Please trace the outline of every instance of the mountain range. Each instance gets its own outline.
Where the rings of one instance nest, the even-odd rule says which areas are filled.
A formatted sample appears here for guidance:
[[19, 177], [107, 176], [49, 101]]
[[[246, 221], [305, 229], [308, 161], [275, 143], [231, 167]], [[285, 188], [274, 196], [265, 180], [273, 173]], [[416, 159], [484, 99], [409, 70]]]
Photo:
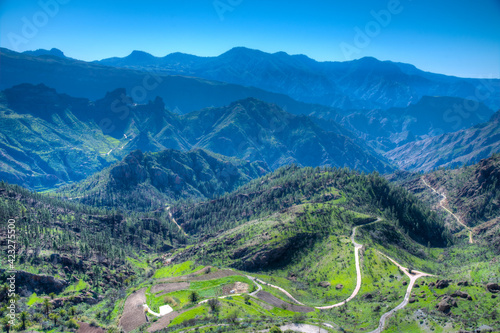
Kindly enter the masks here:
[[145, 52], [135, 51], [126, 57], [104, 59], [95, 63], [117, 67], [154, 71], [162, 74], [191, 76], [263, 89], [269, 91], [285, 94], [299, 101], [324, 105], [344, 109], [384, 109], [394, 107], [404, 107], [417, 102], [424, 96], [447, 96], [465, 98], [475, 98], [478, 87], [482, 94], [486, 91], [490, 94], [482, 101], [495, 110], [500, 108], [500, 79], [488, 80], [466, 79], [424, 72], [409, 64], [378, 60], [370, 57], [344, 62], [318, 62], [304, 55], [289, 55], [283, 52], [271, 54], [238, 46], [216, 57], [200, 57], [179, 53], [170, 54], [164, 57], [155, 57]]
[[332, 108], [320, 105], [311, 105], [297, 101], [284, 94], [273, 93], [261, 89], [222, 82], [214, 81], [182, 75], [159, 75], [151, 72], [111, 67], [58, 56], [59, 52], [39, 50], [33, 54], [27, 53], [19, 53], [0, 47], [0, 89], [7, 89], [19, 84], [28, 83], [36, 85], [43, 84], [54, 88], [59, 92], [73, 96], [95, 100], [116, 89], [123, 88], [132, 96], [137, 103], [146, 103], [158, 96], [162, 98], [168, 108], [176, 113], [183, 114], [209, 107], [218, 107], [227, 105], [234, 101], [251, 97], [267, 102], [276, 104], [294, 114], [308, 114], [314, 111], [320, 114], [324, 112], [335, 112]]
[[[141, 51], [93, 64], [69, 58], [57, 49], [18, 53], [0, 48], [0, 192], [0, 243], [8, 247], [15, 229], [16, 242], [7, 266], [15, 267], [15, 297], [9, 296], [12, 272], [0, 267], [0, 302], [15, 301], [20, 316], [14, 324], [3, 318], [0, 324], [5, 331], [69, 332], [178, 332], [182, 331], [281, 332], [304, 327], [309, 331], [376, 332], [382, 331], [427, 332], [499, 331], [500, 211], [500, 148], [498, 80], [463, 79], [423, 72], [410, 65], [365, 58], [345, 63], [318, 62], [306, 57], [236, 48], [220, 56], [203, 58], [177, 53], [160, 59]], [[3, 305], [0, 316], [6, 318], [11, 310]]]
[[185, 151], [197, 148], [207, 149], [213, 152], [250, 161], [264, 161], [272, 170], [291, 163], [310, 166], [327, 165], [355, 168], [366, 171], [376, 170], [384, 172], [392, 168], [385, 159], [373, 151], [341, 132], [323, 129], [307, 116], [298, 116], [285, 112], [277, 106], [251, 98], [235, 102], [225, 107], [205, 109], [180, 116], [167, 110], [161, 98], [157, 98], [147, 104], [136, 105], [123, 89], [118, 89], [95, 101], [65, 95], [43, 85], [24, 84], [5, 90], [2, 94], [1, 128], [3, 161], [2, 170], [5, 180], [33, 188], [46, 188], [84, 179], [137, 149], [147, 152], [156, 152], [169, 148]]

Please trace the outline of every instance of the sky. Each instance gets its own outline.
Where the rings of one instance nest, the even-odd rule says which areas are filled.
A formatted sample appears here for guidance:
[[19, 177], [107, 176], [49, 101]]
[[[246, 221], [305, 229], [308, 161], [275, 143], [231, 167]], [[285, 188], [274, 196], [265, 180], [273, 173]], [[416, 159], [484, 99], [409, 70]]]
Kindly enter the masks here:
[[121, 0], [0, 0], [0, 46], [17, 51], [58, 48], [70, 57], [88, 61], [117, 56], [126, 56], [134, 50], [140, 50], [159, 56], [180, 52], [203, 56], [217, 56], [238, 45], [272, 53], [282, 51], [292, 54], [304, 54], [318, 61], [345, 61], [370, 56], [380, 59], [409, 63], [427, 71], [463, 77], [486, 78], [500, 78], [500, 0], [349, 0], [272, 1], [266, 0], [143, 0], [139, 1]]

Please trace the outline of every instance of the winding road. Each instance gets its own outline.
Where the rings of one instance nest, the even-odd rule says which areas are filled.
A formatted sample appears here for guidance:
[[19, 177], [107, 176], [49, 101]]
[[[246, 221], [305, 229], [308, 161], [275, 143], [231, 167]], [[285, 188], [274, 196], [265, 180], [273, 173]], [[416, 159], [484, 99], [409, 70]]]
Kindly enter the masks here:
[[[401, 266], [398, 262], [377, 250], [376, 251], [385, 257], [402, 270], [410, 279], [404, 299], [398, 306], [382, 315], [379, 322], [379, 326], [376, 329], [368, 333], [379, 333], [383, 331], [387, 319], [395, 312], [403, 308], [408, 304], [414, 284], [420, 277], [429, 276], [434, 276], [427, 273], [412, 270], [411, 274], [408, 268]], [[355, 259], [357, 278], [356, 286], [352, 294], [345, 300], [339, 303], [321, 307], [315, 307], [315, 309], [324, 310], [341, 306], [355, 298], [360, 291], [362, 278], [361, 275], [361, 271], [359, 259], [359, 252], [363, 245], [356, 242], [355, 239], [356, 231], [359, 226], [353, 228], [351, 240], [355, 248]], [[305, 305], [298, 301], [288, 292], [282, 288], [265, 282], [259, 279], [247, 275], [248, 278], [254, 281], [258, 288], [258, 290], [249, 295], [255, 296], [258, 291], [262, 290], [262, 286], [259, 285], [259, 282], [267, 285], [267, 286], [275, 288], [281, 291], [298, 304]], [[375, 221], [364, 225], [363, 226], [379, 222], [383, 219], [379, 218]]]
[[170, 209], [169, 205], [166, 209], [168, 212], [169, 216], [172, 221], [179, 229], [180, 230], [187, 236], [186, 232], [182, 229], [182, 228], [176, 221], [173, 217], [173, 216], [170, 210]]
[[421, 178], [424, 184], [428, 187], [434, 192], [443, 198], [440, 202], [440, 206], [452, 216], [456, 219], [457, 222], [467, 230], [468, 230], [469, 234], [469, 242], [470, 244], [474, 243], [472, 234], [472, 230], [465, 224], [461, 221], [459, 217], [457, 216], [446, 207], [445, 208], [444, 204], [447, 200], [447, 198], [445, 194], [444, 193], [440, 193], [426, 182], [425, 178], [421, 177], [423, 178]]
[[[433, 275], [413, 270], [410, 273], [408, 268], [401, 266], [398, 262], [377, 250], [376, 251], [385, 257], [402, 270], [410, 279], [404, 299], [400, 304], [391, 310], [383, 314], [380, 318], [378, 328], [368, 333], [381, 333], [383, 330], [387, 319], [395, 312], [405, 307], [409, 302], [412, 290], [416, 282], [420, 277], [433, 276]], [[355, 257], [356, 273], [357, 277], [356, 286], [352, 294], [345, 300], [339, 303], [321, 307], [315, 307], [315, 309], [323, 310], [338, 307], [343, 305], [355, 298], [360, 291], [362, 279], [359, 256], [359, 252], [363, 245], [356, 242], [355, 237], [358, 226], [354, 227], [350, 238], [355, 248], [354, 251]], [[261, 284], [264, 284], [270, 287], [278, 289], [296, 303], [300, 305], [305, 305], [294, 298], [289, 292], [282, 288], [265, 282], [255, 277], [246, 274], [247, 278], [254, 282], [257, 287], [255, 291], [249, 294], [250, 295], [255, 297], [257, 293], [263, 289]], [[158, 314], [151, 311], [147, 305], [144, 305], [148, 312], [156, 316], [163, 316], [163, 314]], [[382, 221], [380, 217], [376, 221], [363, 225], [364, 226]], [[234, 295], [229, 295], [218, 297], [219, 298], [223, 298], [231, 296], [237, 296], [241, 294]], [[205, 300], [198, 303], [201, 304], [205, 303], [209, 300]]]
[[383, 314], [379, 322], [379, 326], [374, 330], [368, 333], [381, 333], [384, 328], [386, 320], [395, 312], [405, 307], [409, 302], [412, 290], [413, 287], [418, 278], [426, 276], [433, 276], [433, 275], [413, 270], [410, 274], [408, 268], [403, 267], [393, 259], [378, 251], [381, 254], [397, 266], [410, 278], [410, 282], [407, 289], [404, 299], [400, 304], [393, 309]]

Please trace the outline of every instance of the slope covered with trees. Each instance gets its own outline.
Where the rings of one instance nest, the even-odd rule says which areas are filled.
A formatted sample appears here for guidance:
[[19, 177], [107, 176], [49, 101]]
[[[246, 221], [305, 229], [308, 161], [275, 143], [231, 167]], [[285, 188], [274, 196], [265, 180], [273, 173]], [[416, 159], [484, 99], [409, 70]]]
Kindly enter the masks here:
[[122, 161], [91, 177], [79, 183], [60, 188], [58, 192], [74, 200], [94, 206], [141, 211], [158, 209], [179, 200], [191, 200], [196, 201], [215, 198], [233, 190], [251, 180], [266, 174], [269, 170], [266, 164], [261, 162], [255, 162], [251, 163], [233, 158], [229, 158], [200, 149], [184, 152], [169, 149], [156, 153], [143, 153], [139, 150], [133, 152], [126, 156]]
[[[174, 215], [178, 222], [182, 224], [187, 232], [192, 234], [213, 233], [232, 228], [246, 221], [264, 216], [308, 202], [318, 202], [339, 201], [344, 209], [387, 218], [400, 227], [414, 239], [426, 245], [430, 242], [434, 246], [446, 246], [451, 239], [438, 216], [411, 194], [402, 188], [394, 186], [377, 174], [364, 175], [347, 169], [325, 168], [300, 168], [295, 166], [281, 168], [264, 177], [251, 182], [234, 192], [219, 199], [201, 203], [174, 206]], [[326, 216], [323, 222], [328, 224], [329, 220]]]

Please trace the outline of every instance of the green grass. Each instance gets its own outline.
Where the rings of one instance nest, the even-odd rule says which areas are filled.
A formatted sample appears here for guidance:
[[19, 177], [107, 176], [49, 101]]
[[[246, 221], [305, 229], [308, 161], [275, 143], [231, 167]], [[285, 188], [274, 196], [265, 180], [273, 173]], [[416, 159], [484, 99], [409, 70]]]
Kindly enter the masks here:
[[81, 278], [78, 282], [71, 285], [67, 287], [64, 291], [64, 293], [69, 293], [78, 292], [88, 288], [90, 286], [82, 279]]
[[134, 268], [147, 269], [148, 269], [149, 266], [148, 266], [147, 262], [143, 261], [140, 261], [136, 259], [129, 257], [126, 258], [126, 259]]
[[194, 261], [187, 261], [182, 263], [163, 267], [157, 270], [152, 278], [159, 279], [164, 278], [175, 277], [194, 273], [195, 272], [204, 268], [204, 266], [196, 265]]
[[183, 313], [174, 319], [170, 324], [171, 325], [176, 325], [180, 324], [185, 321], [188, 320], [192, 319], [198, 316], [203, 316], [208, 314], [208, 311], [207, 306], [200, 306], [193, 309], [187, 311]]
[[[280, 287], [288, 291], [294, 298], [303, 303], [312, 306], [321, 306], [333, 304], [342, 301], [351, 295], [356, 285], [356, 274], [354, 252], [354, 248], [348, 237], [342, 236], [330, 236], [318, 242], [310, 249], [305, 249], [284, 268], [267, 272], [264, 274], [255, 274], [257, 277], [266, 282]], [[286, 295], [274, 288], [264, 286], [265, 290], [286, 301], [291, 302]], [[331, 285], [328, 289], [318, 286], [321, 281], [328, 281]], [[334, 287], [338, 284], [345, 286], [339, 291]], [[289, 277], [293, 274], [296, 280], [295, 282]]]
[[28, 299], [26, 303], [26, 305], [31, 306], [39, 303], [43, 303], [44, 298], [38, 297], [36, 293], [33, 293]]

